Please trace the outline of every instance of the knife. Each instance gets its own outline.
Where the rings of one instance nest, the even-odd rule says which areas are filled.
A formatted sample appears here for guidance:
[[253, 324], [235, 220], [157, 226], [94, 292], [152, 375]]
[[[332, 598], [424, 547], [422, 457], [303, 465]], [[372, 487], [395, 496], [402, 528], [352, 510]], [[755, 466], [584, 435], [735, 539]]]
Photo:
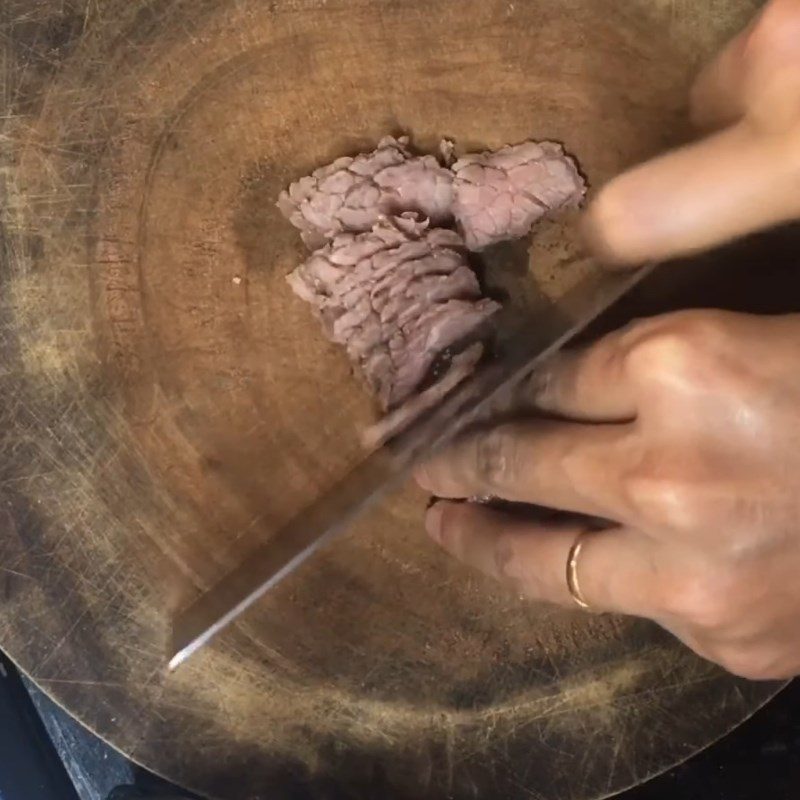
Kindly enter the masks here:
[[536, 315], [535, 320], [521, 318], [518, 311], [501, 312], [492, 347], [497, 356], [447, 396], [434, 409], [411, 423], [403, 432], [366, 457], [358, 466], [281, 528], [277, 533], [173, 619], [169, 655], [169, 669], [175, 669], [259, 600], [265, 594], [401, 482], [412, 467], [444, 446], [475, 419], [486, 413], [500, 396], [569, 342], [652, 271], [652, 263], [631, 272], [611, 272], [594, 265], [588, 277]]

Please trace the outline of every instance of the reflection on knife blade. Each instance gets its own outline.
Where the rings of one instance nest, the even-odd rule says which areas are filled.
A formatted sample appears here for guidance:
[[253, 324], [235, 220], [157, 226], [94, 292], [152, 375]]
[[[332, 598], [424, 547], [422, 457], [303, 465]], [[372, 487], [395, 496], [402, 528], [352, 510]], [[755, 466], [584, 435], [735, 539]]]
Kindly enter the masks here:
[[507, 391], [568, 342], [653, 270], [647, 265], [632, 273], [615, 273], [598, 270], [548, 308], [538, 314], [535, 321], [514, 319], [512, 313], [500, 315], [494, 343], [495, 357], [435, 407], [370, 456], [283, 527], [247, 559], [173, 619], [169, 666], [172, 670], [187, 659], [320, 548], [347, 527], [357, 517], [399, 483], [414, 465], [443, 446], [474, 420], [487, 412]]

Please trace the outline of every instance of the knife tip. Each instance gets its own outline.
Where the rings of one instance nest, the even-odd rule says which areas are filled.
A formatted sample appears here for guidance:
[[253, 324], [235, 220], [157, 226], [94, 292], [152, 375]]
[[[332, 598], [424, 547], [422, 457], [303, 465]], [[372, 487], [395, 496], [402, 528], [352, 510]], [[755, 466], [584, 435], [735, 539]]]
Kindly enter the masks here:
[[173, 672], [183, 664], [202, 646], [203, 640], [194, 639], [187, 644], [178, 643], [178, 638], [174, 630], [168, 652], [168, 662], [167, 667], [169, 672]]

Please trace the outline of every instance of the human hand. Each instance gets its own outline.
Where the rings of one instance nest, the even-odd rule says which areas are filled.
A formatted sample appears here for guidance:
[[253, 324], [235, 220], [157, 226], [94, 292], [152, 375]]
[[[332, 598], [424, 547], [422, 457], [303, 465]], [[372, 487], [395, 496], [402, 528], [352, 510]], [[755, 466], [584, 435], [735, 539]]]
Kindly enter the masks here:
[[602, 189], [587, 214], [586, 229], [596, 251], [609, 262], [625, 265], [689, 254], [756, 231], [800, 217], [800, 0], [771, 0], [759, 17], [724, 49], [718, 58], [701, 73], [690, 95], [690, 113], [697, 127], [708, 134], [706, 138], [649, 162], [613, 180]]
[[[480, 505], [439, 501], [428, 513], [426, 525], [433, 538], [462, 561], [511, 584], [528, 597], [569, 605], [575, 601], [567, 586], [565, 565], [579, 536], [583, 546], [577, 563], [580, 591], [593, 609], [642, 616], [657, 621], [700, 654], [747, 678], [764, 679], [800, 675], [800, 316], [761, 318], [717, 312], [685, 312], [638, 322], [583, 351], [563, 354], [536, 375], [522, 393], [530, 407], [560, 417], [502, 424], [471, 435], [417, 472], [419, 483], [438, 497], [456, 499], [489, 495], [613, 520], [611, 527], [596, 533], [580, 522], [557, 526], [526, 523]], [[692, 252], [800, 215], [800, 0], [773, 0], [758, 20], [703, 73], [692, 94], [693, 117], [701, 126], [725, 128], [709, 138], [638, 168], [607, 185], [587, 215], [596, 249], [621, 265]]]
[[[526, 391], [534, 406], [570, 421], [528, 420], [504, 424], [470, 435], [417, 472], [418, 483], [439, 498], [464, 498], [487, 495], [575, 512], [615, 521], [610, 529], [585, 534], [578, 568], [581, 592], [593, 609], [642, 616], [655, 620], [703, 656], [750, 678], [779, 678], [800, 673], [800, 316], [762, 318], [728, 313], [694, 311], [654, 318], [613, 333], [585, 351], [568, 354], [537, 375]], [[569, 553], [576, 538], [588, 529], [583, 524], [548, 526], [523, 522], [477, 504], [440, 501], [429, 510], [425, 525], [433, 539], [452, 554], [487, 574], [512, 583], [524, 596], [569, 605], [573, 603], [564, 574]]]

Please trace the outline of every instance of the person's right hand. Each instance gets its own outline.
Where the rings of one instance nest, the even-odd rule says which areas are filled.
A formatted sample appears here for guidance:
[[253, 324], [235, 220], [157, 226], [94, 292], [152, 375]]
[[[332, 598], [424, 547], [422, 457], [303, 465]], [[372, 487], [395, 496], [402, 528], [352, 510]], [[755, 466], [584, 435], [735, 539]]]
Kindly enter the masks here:
[[599, 194], [587, 215], [587, 228], [596, 250], [609, 262], [627, 265], [692, 253], [765, 228], [800, 217], [800, 0], [771, 0], [759, 17], [727, 46], [720, 56], [701, 75], [691, 95], [692, 118], [699, 128], [712, 132], [707, 138], [642, 165], [612, 181]]
[[[583, 350], [561, 353], [533, 377], [525, 400], [549, 418], [526, 415], [474, 431], [418, 469], [417, 481], [439, 500], [429, 509], [426, 524], [431, 537], [460, 560], [504, 581], [529, 598], [647, 617], [657, 621], [701, 655], [749, 678], [784, 678], [800, 671], [800, 315], [769, 318], [698, 310], [639, 321]], [[622, 265], [688, 253], [800, 216], [800, 0], [773, 0], [758, 19], [703, 73], [691, 97], [696, 123], [722, 131], [620, 176], [603, 189], [587, 214], [599, 253]], [[529, 523], [475, 503], [450, 501], [486, 495], [607, 519], [612, 525], [599, 533], [581, 520], [563, 525]]]

